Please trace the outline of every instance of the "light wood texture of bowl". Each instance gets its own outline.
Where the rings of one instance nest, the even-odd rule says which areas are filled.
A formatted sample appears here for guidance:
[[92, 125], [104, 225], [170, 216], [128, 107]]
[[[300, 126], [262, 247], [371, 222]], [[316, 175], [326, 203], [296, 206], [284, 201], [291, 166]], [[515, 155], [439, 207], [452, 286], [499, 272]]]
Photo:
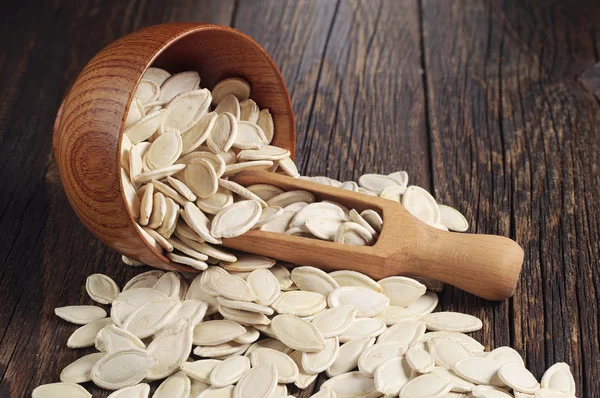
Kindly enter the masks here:
[[503, 300], [512, 296], [521, 272], [524, 255], [523, 249], [510, 238], [492, 235], [445, 232], [429, 226], [412, 215], [400, 204], [394, 201], [366, 195], [269, 172], [250, 171], [237, 174], [233, 180], [245, 186], [260, 183], [272, 184], [287, 191], [301, 189], [313, 192], [318, 200], [332, 200], [359, 211], [373, 209], [381, 215], [384, 221], [382, 232], [374, 246], [356, 246], [257, 230], [252, 230], [241, 236], [223, 240], [224, 246], [297, 264], [314, 266], [329, 271], [347, 269], [358, 271], [377, 279], [399, 275], [429, 277], [447, 283], [488, 300]]
[[261, 108], [268, 108], [273, 116], [276, 133], [273, 144], [290, 150], [293, 156], [295, 152], [295, 125], [290, 99], [282, 76], [270, 57], [253, 39], [234, 29], [222, 26], [194, 23], [174, 23], [149, 27], [124, 37], [103, 49], [85, 66], [63, 101], [54, 124], [53, 149], [68, 200], [82, 222], [100, 240], [120, 253], [154, 267], [170, 270], [193, 271], [189, 267], [177, 265], [150, 246], [138, 232], [133, 218], [125, 203], [120, 174], [120, 146], [125, 120], [133, 95], [145, 70], [152, 65], [161, 67], [173, 73], [189, 70], [199, 71], [202, 87], [211, 89], [221, 79], [235, 76], [244, 78], [251, 84], [253, 98]]

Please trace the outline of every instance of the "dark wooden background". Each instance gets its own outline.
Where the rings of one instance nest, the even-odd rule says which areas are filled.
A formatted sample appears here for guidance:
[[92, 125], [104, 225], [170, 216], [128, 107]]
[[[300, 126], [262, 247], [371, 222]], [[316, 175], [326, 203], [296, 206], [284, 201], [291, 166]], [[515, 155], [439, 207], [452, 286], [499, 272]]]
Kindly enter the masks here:
[[[298, 163], [303, 173], [351, 180], [366, 172], [409, 171], [411, 182], [429, 189], [439, 200], [464, 211], [475, 232], [503, 234], [516, 239], [526, 250], [524, 273], [513, 299], [500, 303], [487, 302], [448, 287], [441, 296], [441, 309], [471, 313], [484, 320], [484, 329], [474, 335], [489, 348], [507, 344], [519, 350], [536, 377], [557, 360], [572, 365], [580, 397], [600, 397], [599, 299], [600, 295], [600, 135], [599, 72], [593, 68], [600, 54], [600, 5], [593, 1], [371, 0], [360, 1], [142, 0], [117, 1], [97, 0], [21, 0], [4, 4], [0, 26], [3, 43], [0, 55], [0, 351], [0, 397], [26, 397], [37, 384], [57, 381], [61, 369], [83, 353], [66, 348], [66, 339], [75, 328], [53, 316], [54, 307], [91, 302], [84, 292], [85, 277], [92, 272], [105, 272], [121, 284], [136, 273], [84, 229], [67, 203], [51, 153], [51, 125], [62, 97], [86, 62], [108, 43], [143, 26], [172, 21], [204, 21], [233, 26], [253, 36], [270, 53], [282, 71], [293, 100], [298, 130]], [[95, 398], [108, 395], [94, 388]], [[308, 398], [310, 390], [296, 394]]]

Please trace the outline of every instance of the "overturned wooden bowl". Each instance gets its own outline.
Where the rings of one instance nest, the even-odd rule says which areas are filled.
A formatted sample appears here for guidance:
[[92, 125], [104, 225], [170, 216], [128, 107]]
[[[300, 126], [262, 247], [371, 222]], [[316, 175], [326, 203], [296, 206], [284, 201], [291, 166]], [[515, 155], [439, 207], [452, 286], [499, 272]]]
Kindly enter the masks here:
[[220, 80], [229, 77], [242, 77], [250, 83], [252, 90], [251, 98], [262, 108], [268, 108], [273, 116], [276, 134], [272, 144], [288, 149], [293, 156], [295, 152], [295, 124], [290, 98], [279, 70], [263, 48], [247, 35], [228, 27], [196, 23], [173, 23], [149, 27], [119, 39], [102, 50], [83, 68], [61, 105], [54, 125], [53, 150], [68, 200], [82, 222], [94, 235], [117, 252], [157, 268], [169, 270], [193, 271], [191, 268], [173, 263], [149, 244], [141, 235], [135, 225], [135, 221], [126, 204], [120, 173], [120, 148], [126, 117], [135, 91], [146, 69], [153, 64], [174, 73], [189, 70], [199, 71], [202, 87], [210, 89]]

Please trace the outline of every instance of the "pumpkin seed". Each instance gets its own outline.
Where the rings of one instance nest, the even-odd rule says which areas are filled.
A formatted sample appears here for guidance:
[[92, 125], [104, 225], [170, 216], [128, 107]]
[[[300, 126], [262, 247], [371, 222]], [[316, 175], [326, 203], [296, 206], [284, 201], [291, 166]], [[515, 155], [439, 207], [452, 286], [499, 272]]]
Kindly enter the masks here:
[[259, 202], [251, 200], [244, 200], [236, 203], [220, 211], [214, 218], [211, 225], [211, 235], [217, 238], [230, 238], [241, 235], [250, 230], [256, 223], [259, 219], [262, 213], [262, 209]]
[[248, 99], [250, 95], [251, 90], [249, 83], [243, 79], [238, 77], [233, 77], [222, 80], [216, 84], [212, 91], [213, 99], [213, 103], [217, 105], [227, 96], [231, 94], [235, 96], [239, 101], [243, 101]]
[[255, 368], [263, 364], [273, 364], [277, 369], [277, 375], [278, 383], [291, 383], [295, 382], [298, 376], [299, 372], [298, 366], [295, 363], [288, 355], [280, 351], [267, 348], [259, 347], [252, 351], [250, 358], [252, 365]]
[[234, 389], [233, 398], [240, 398], [253, 397], [260, 398], [269, 398], [274, 391], [277, 385], [278, 375], [278, 371], [276, 366], [272, 364], [268, 364], [264, 363], [254, 367], [239, 380]]
[[148, 372], [146, 376], [147, 380], [156, 380], [164, 378], [176, 372], [189, 356], [192, 349], [192, 343], [193, 327], [188, 319], [182, 319], [166, 328], [161, 330], [154, 338], [147, 348], [147, 352], [156, 359], [156, 363]]
[[403, 356], [409, 348], [408, 345], [395, 342], [385, 342], [383, 343], [378, 343], [363, 350], [358, 359], [358, 368], [361, 374], [367, 377], [374, 377], [374, 372], [381, 364], [390, 359]]
[[338, 307], [342, 305], [352, 305], [357, 310], [356, 317], [372, 317], [382, 312], [385, 308], [389, 306], [389, 298], [382, 294], [367, 288], [352, 286], [342, 286], [332, 291], [327, 298], [328, 305], [331, 307]]
[[90, 347], [94, 345], [96, 336], [101, 329], [113, 323], [112, 322], [111, 318], [101, 318], [88, 323], [74, 331], [69, 338], [66, 345], [70, 348], [81, 348]]
[[306, 352], [302, 353], [302, 366], [305, 372], [312, 374], [318, 374], [329, 368], [336, 361], [340, 349], [338, 336], [335, 337], [324, 339], [325, 347], [322, 351], [312, 353]]
[[189, 91], [195, 90], [199, 87], [200, 81], [200, 77], [198, 73], [194, 71], [190, 71], [188, 72], [183, 72], [175, 74], [169, 77], [162, 83], [161, 88], [160, 99], [164, 101], [169, 101], [177, 95]]
[[434, 331], [438, 331], [459, 332], [463, 333], [476, 331], [482, 329], [482, 321], [471, 315], [453, 312], [439, 312], [426, 315], [421, 319], [425, 322], [427, 329]]
[[133, 386], [141, 382], [147, 376], [150, 369], [156, 364], [156, 360], [150, 353], [145, 350], [139, 349], [127, 349], [129, 350], [118, 351], [107, 355], [100, 359], [94, 366], [91, 371], [91, 377], [93, 382], [99, 387], [110, 390], [117, 390], [126, 387]]
[[357, 367], [359, 359], [363, 352], [375, 343], [375, 338], [369, 337], [364, 337], [342, 344], [339, 349], [338, 354], [335, 360], [326, 371], [328, 377], [333, 377], [348, 372]]
[[65, 397], [76, 398], [90, 398], [93, 396], [80, 385], [74, 383], [60, 382], [61, 383], [56, 383], [41, 385], [35, 388], [32, 393], [32, 398], [61, 398]]
[[382, 320], [374, 318], [356, 318], [352, 322], [347, 330], [339, 336], [340, 342], [344, 343], [356, 339], [366, 337], [377, 337], [386, 330], [386, 324]]
[[369, 277], [361, 273], [356, 271], [346, 270], [342, 270], [338, 271], [330, 272], [329, 275], [338, 283], [340, 287], [347, 286], [351, 286], [360, 287], [372, 290], [379, 293], [383, 293], [384, 291], [382, 287], [375, 281]]
[[541, 387], [534, 375], [524, 367], [518, 364], [508, 363], [501, 366], [498, 370], [497, 376], [502, 382], [515, 391], [532, 394]]
[[403, 386], [399, 393], [399, 397], [406, 398], [439, 398], [443, 397], [451, 391], [452, 387], [452, 383], [433, 374], [424, 374], [409, 381]]
[[64, 368], [60, 374], [60, 380], [64, 383], [83, 383], [91, 381], [91, 371], [93, 367], [100, 359], [104, 357], [105, 353], [94, 353], [81, 357]]
[[440, 213], [439, 208], [434, 198], [425, 190], [417, 186], [409, 186], [406, 190], [402, 198], [402, 204], [409, 212], [420, 220], [430, 225], [436, 224], [440, 222]]
[[123, 328], [130, 332], [140, 339], [144, 339], [153, 335], [162, 329], [165, 325], [169, 324], [170, 321], [182, 305], [178, 297], [170, 297], [146, 303], [136, 309], [126, 320], [123, 325]]
[[150, 138], [158, 129], [163, 120], [165, 113], [164, 109], [159, 111], [150, 112], [126, 129], [124, 133], [132, 144], [137, 144]]
[[380, 366], [378, 366], [374, 374], [374, 381], [376, 390], [386, 395], [396, 396], [400, 391], [413, 377], [413, 370], [409, 364], [408, 358], [396, 357], [383, 362]]
[[541, 382], [541, 388], [548, 389], [554, 389], [559, 390], [569, 395], [575, 395], [576, 388], [574, 379], [569, 366], [565, 363], [556, 363], [547, 370], [542, 377]]
[[105, 318], [107, 314], [105, 310], [99, 307], [93, 306], [68, 306], [56, 308], [54, 311], [57, 316], [71, 323], [79, 325], [85, 325], [98, 320]]
[[426, 292], [426, 287], [418, 281], [410, 278], [398, 276], [393, 276], [378, 281], [379, 285], [384, 289], [384, 294], [390, 298], [390, 305], [402, 307], [406, 307], [413, 303]]
[[210, 373], [210, 383], [212, 386], [217, 388], [224, 387], [234, 384], [246, 373], [251, 369], [250, 361], [247, 357], [241, 356], [236, 356], [225, 360], [217, 364]]
[[464, 216], [457, 210], [449, 206], [443, 205], [438, 205], [440, 214], [440, 223], [447, 227], [450, 230], [459, 232], [463, 232], [467, 231], [469, 226], [468, 222]]
[[271, 305], [275, 299], [280, 295], [280, 283], [274, 274], [272, 270], [264, 269], [258, 269], [251, 272], [246, 281], [255, 297], [257, 302], [262, 305]]
[[253, 123], [257, 123], [259, 116], [260, 109], [256, 103], [251, 99], [247, 99], [239, 102], [240, 108], [240, 120], [244, 121], [248, 121]]
[[325, 346], [323, 337], [317, 328], [309, 322], [295, 316], [287, 315], [279, 315], [272, 319], [271, 327], [275, 336], [287, 346], [298, 351], [307, 352], [317, 352], [323, 350]]
[[238, 123], [236, 117], [229, 112], [225, 112], [217, 116], [213, 127], [206, 141], [207, 145], [213, 153], [227, 152], [231, 148], [235, 141], [238, 134]]
[[122, 388], [110, 394], [107, 398], [148, 398], [150, 391], [150, 387], [147, 383], [142, 383], [134, 386]]
[[329, 389], [335, 391], [336, 397], [339, 398], [350, 398], [354, 397], [373, 398], [380, 396], [380, 392], [376, 391], [373, 379], [362, 376], [358, 371], [338, 375], [328, 380], [321, 385], [321, 389]]
[[[153, 395], [152, 398], [189, 398], [191, 391], [191, 382], [188, 376], [184, 372], [180, 371], [175, 373], [167, 378], [162, 382]], [[149, 391], [149, 385], [148, 388]]]

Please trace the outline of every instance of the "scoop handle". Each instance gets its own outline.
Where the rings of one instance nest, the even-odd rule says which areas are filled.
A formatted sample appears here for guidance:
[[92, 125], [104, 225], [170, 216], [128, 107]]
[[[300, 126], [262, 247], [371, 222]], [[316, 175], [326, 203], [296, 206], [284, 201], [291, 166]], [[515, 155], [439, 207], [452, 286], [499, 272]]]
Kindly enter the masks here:
[[422, 224], [421, 229], [424, 235], [419, 239], [411, 240], [412, 248], [388, 255], [385, 262], [388, 266], [392, 266], [400, 261], [407, 261], [407, 254], [409, 259], [409, 267], [403, 267], [405, 273], [429, 277], [439, 280], [486, 299], [493, 300], [505, 300], [513, 295], [519, 278], [523, 262], [524, 254], [523, 250], [515, 241], [502, 236], [478, 234], [461, 234], [442, 231]]

